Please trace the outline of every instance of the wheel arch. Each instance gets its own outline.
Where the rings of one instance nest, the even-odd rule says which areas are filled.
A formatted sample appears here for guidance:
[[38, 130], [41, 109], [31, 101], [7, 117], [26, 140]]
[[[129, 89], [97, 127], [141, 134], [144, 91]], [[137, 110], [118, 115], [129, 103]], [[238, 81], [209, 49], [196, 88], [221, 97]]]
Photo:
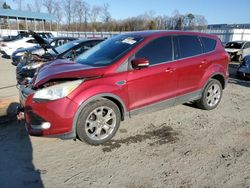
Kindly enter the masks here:
[[123, 101], [119, 96], [109, 93], [103, 93], [91, 97], [84, 101], [79, 107], [76, 113], [75, 114], [73, 121], [72, 130], [73, 135], [74, 133], [74, 137], [76, 137], [76, 129], [77, 121], [81, 111], [82, 111], [84, 107], [92, 101], [100, 99], [106, 99], [111, 101], [117, 105], [121, 113], [121, 120], [123, 121], [127, 115], [127, 109], [124, 102]]
[[222, 87], [222, 89], [225, 89], [226, 85], [226, 81], [224, 76], [220, 73], [215, 73], [215, 74], [211, 76], [209, 80], [211, 79], [215, 79], [219, 81], [221, 83]]

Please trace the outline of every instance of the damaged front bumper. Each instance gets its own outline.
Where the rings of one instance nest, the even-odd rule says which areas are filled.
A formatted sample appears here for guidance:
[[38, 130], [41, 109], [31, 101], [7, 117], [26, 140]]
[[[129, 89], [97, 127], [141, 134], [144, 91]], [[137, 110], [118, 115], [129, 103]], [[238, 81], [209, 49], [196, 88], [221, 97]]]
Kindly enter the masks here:
[[33, 98], [35, 91], [29, 87], [20, 84], [19, 89], [19, 94], [20, 106], [17, 110], [17, 120], [25, 120], [26, 128], [30, 135], [35, 136], [39, 136], [56, 137], [64, 139], [75, 138], [75, 133], [72, 126], [74, 117], [79, 105], [74, 102], [70, 99], [66, 97], [57, 100], [51, 101], [44, 101], [38, 102], [33, 100]]

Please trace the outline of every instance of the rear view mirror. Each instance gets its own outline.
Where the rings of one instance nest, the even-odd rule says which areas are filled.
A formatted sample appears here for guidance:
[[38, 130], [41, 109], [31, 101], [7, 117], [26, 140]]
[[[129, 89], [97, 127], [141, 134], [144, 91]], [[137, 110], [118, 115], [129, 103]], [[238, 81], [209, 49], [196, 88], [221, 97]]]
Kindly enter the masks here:
[[131, 61], [132, 66], [134, 69], [138, 69], [145, 68], [149, 66], [149, 60], [146, 58], [136, 58]]

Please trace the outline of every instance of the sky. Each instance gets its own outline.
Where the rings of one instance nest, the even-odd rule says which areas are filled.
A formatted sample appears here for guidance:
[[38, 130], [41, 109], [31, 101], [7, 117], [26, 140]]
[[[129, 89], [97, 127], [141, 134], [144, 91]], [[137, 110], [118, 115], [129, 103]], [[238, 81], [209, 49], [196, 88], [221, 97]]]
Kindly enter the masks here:
[[[146, 12], [153, 11], [155, 14], [155, 16], [160, 15], [172, 16], [174, 11], [177, 10], [182, 14], [191, 13], [205, 16], [209, 24], [231, 24], [250, 23], [250, 0], [85, 0], [88, 4], [93, 5], [98, 5], [100, 6], [107, 2], [110, 6], [110, 12], [113, 18], [118, 19], [123, 19], [143, 14]], [[7, 0], [7, 3], [14, 7], [15, 7], [13, 0]], [[22, 2], [28, 3], [33, 1], [32, 0], [26, 0]]]

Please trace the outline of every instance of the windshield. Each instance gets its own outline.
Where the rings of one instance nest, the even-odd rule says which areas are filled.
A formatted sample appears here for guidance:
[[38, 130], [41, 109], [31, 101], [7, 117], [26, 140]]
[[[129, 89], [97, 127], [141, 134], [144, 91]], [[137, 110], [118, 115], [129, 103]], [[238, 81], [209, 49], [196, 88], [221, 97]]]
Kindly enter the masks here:
[[242, 42], [230, 42], [226, 44], [225, 47], [226, 48], [237, 49], [241, 49], [243, 44]]
[[105, 66], [111, 64], [120, 57], [135, 46], [141, 41], [144, 39], [140, 37], [129, 36], [125, 35], [119, 35], [114, 37], [113, 37], [97, 45], [81, 55], [75, 60], [77, 63], [90, 65], [91, 66]]
[[[55, 50], [60, 54], [61, 54], [69, 50], [80, 43], [79, 41], [73, 41], [69, 42], [63, 45], [56, 47]], [[56, 55], [54, 51], [53, 50], [51, 50], [49, 51], [47, 52], [53, 55]]]

